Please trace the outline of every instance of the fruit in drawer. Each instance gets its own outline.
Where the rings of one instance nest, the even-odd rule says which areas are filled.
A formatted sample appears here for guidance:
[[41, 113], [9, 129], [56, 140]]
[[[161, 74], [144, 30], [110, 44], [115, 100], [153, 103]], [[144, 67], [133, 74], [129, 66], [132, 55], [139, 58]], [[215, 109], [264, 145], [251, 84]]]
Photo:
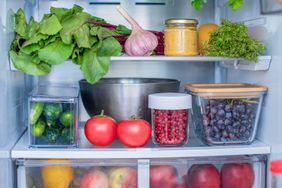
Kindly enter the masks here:
[[217, 169], [214, 165], [210, 164], [196, 164], [198, 165], [193, 165], [189, 170], [187, 174], [187, 186], [190, 188], [220, 188], [221, 183], [220, 180], [220, 175]]
[[80, 188], [109, 188], [109, 179], [106, 173], [105, 173], [101, 170], [97, 169], [93, 169], [84, 174], [80, 182]]
[[118, 168], [115, 168], [111, 170], [109, 174], [110, 188], [137, 188], [137, 170], [131, 167], [122, 167]]
[[174, 188], [177, 184], [177, 171], [175, 167], [168, 165], [154, 165], [150, 167], [150, 187], [153, 188]]
[[112, 118], [103, 114], [105, 113], [102, 111], [100, 115], [96, 116], [93, 117], [88, 120], [85, 125], [84, 130], [85, 135], [89, 142], [97, 146], [107, 146], [111, 144], [115, 140], [116, 136], [116, 132], [117, 126], [116, 121]]
[[129, 147], [141, 147], [145, 145], [150, 139], [151, 135], [151, 124], [146, 121], [142, 119], [137, 119], [134, 117], [131, 119], [122, 120], [118, 125], [117, 128], [117, 135], [122, 144]]
[[44, 115], [46, 120], [52, 121], [58, 119], [63, 110], [62, 104], [58, 103], [45, 103], [43, 113]]
[[[72, 167], [68, 166], [44, 166], [46, 167], [42, 167], [41, 172], [44, 188], [68, 188], [73, 179], [74, 175], [74, 172]], [[56, 160], [57, 163], [57, 161], [59, 162], [61, 161], [65, 163], [68, 160]], [[48, 160], [51, 161], [53, 160]]]
[[233, 163], [233, 164], [224, 164], [221, 170], [222, 186], [222, 188], [252, 188], [253, 186], [255, 176], [254, 173], [253, 169], [251, 165], [246, 163], [242, 164], [237, 164]]

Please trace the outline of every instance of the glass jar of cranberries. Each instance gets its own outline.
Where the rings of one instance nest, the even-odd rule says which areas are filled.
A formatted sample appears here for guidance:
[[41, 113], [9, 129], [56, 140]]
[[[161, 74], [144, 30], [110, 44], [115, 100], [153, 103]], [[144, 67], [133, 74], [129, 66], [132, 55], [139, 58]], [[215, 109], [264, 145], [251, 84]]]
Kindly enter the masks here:
[[149, 95], [149, 107], [152, 113], [153, 138], [154, 143], [163, 146], [178, 146], [187, 143], [188, 137], [188, 119], [189, 111], [191, 108], [191, 97], [189, 94], [175, 93], [157, 93]]

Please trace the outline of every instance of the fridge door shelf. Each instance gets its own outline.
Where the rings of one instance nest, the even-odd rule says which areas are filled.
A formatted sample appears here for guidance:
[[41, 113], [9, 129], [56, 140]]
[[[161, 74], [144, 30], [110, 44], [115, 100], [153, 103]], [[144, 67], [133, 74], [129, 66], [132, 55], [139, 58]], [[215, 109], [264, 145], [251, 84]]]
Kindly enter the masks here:
[[[250, 62], [240, 58], [217, 57], [205, 56], [131, 56], [124, 55], [120, 56], [115, 56], [111, 57], [111, 61], [113, 62], [118, 61], [137, 61], [135, 62], [144, 61], [159, 61], [180, 62], [220, 62], [222, 67], [231, 68], [240, 69], [257, 71], [258, 70], [268, 70], [270, 66], [271, 58], [271, 56], [261, 56], [259, 57], [259, 61], [258, 63]], [[10, 70], [13, 71], [18, 71], [14, 66], [11, 59], [9, 59], [10, 65]]]
[[265, 71], [269, 70], [272, 58], [271, 56], [260, 56], [258, 62], [251, 62], [246, 60], [240, 59], [237, 60], [232, 62], [230, 60], [229, 62], [225, 61], [220, 63], [221, 66], [225, 68], [234, 69], [242, 70], [257, 71]]
[[40, 148], [28, 148], [28, 135], [25, 133], [13, 149], [11, 153], [12, 158], [17, 159], [21, 158], [30, 159], [62, 158], [83, 159], [142, 159], [165, 158], [201, 157], [231, 156], [242, 155], [266, 155], [270, 154], [270, 146], [267, 145], [257, 140], [253, 144], [249, 145], [220, 146], [209, 147], [204, 145], [197, 139], [190, 139], [187, 144], [181, 147], [160, 147], [155, 145], [151, 142], [144, 147], [140, 148], [127, 148], [121, 145], [117, 139], [109, 148], [98, 148], [94, 147], [87, 143], [81, 143], [84, 141], [79, 141], [79, 148], [54, 149]]

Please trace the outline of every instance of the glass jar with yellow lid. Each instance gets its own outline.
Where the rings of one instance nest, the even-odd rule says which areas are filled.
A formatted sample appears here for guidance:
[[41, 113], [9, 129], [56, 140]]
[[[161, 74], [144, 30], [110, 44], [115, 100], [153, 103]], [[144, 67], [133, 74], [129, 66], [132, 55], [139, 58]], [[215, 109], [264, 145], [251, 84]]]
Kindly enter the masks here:
[[198, 55], [197, 36], [197, 29], [198, 21], [194, 19], [169, 19], [165, 21], [166, 28], [164, 32], [165, 34], [165, 50], [164, 52], [166, 56], [194, 56]]

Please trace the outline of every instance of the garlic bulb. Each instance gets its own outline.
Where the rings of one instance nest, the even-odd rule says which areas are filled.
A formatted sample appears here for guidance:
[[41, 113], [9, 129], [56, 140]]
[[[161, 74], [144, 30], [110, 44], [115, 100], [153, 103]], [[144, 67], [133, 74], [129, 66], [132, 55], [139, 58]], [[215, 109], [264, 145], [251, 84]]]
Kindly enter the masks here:
[[126, 40], [125, 47], [125, 51], [128, 55], [133, 56], [143, 56], [152, 54], [152, 53], [157, 46], [158, 44], [158, 40], [156, 36], [152, 32], [143, 30], [140, 25], [131, 17], [128, 14], [121, 6], [118, 6], [117, 9], [130, 24], [132, 28], [132, 32], [128, 39]]

